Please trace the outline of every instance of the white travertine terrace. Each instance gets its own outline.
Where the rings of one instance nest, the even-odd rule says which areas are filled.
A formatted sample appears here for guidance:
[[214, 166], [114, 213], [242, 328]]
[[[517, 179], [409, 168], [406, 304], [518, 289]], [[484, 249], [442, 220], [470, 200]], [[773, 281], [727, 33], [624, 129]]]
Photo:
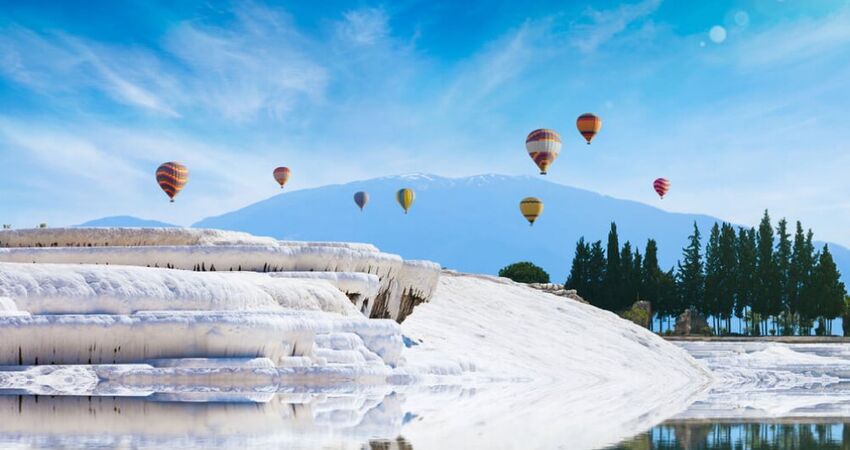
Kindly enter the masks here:
[[0, 234], [0, 262], [115, 265], [225, 272], [345, 272], [371, 274], [378, 277], [381, 286], [376, 294], [344, 291], [349, 294], [359, 294], [362, 301], [358, 308], [372, 318], [391, 318], [400, 322], [411, 312], [414, 306], [428, 300], [436, 287], [440, 268], [438, 264], [421, 261], [405, 261], [397, 255], [382, 253], [370, 244], [278, 241], [271, 238], [257, 237], [244, 233], [215, 230], [171, 228], [56, 228], [58, 229], [4, 230]]
[[406, 262], [399, 256], [380, 252], [370, 244], [284, 242], [230, 231], [185, 229], [68, 228], [64, 229], [3, 230], [0, 237], [0, 365], [148, 363], [154, 360], [195, 358], [207, 365], [224, 358], [265, 358], [278, 367], [338, 365], [356, 367], [393, 367], [401, 361], [402, 337], [397, 323], [404, 319], [415, 305], [428, 300], [436, 287], [440, 266], [425, 262]]

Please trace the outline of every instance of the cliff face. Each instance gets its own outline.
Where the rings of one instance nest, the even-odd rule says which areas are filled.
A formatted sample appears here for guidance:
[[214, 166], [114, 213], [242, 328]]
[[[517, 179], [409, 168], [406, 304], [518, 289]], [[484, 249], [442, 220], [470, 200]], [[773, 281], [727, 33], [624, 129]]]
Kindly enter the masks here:
[[363, 314], [371, 318], [388, 318], [400, 322], [410, 314], [415, 306], [429, 300], [439, 279], [439, 264], [423, 261], [405, 261], [397, 255], [383, 253], [370, 244], [346, 243], [316, 243], [281, 241], [242, 233], [203, 229], [109, 228], [62, 228], [0, 231], [0, 262], [115, 265], [188, 270], [202, 272], [262, 272], [278, 278], [312, 278], [329, 282], [346, 294]]

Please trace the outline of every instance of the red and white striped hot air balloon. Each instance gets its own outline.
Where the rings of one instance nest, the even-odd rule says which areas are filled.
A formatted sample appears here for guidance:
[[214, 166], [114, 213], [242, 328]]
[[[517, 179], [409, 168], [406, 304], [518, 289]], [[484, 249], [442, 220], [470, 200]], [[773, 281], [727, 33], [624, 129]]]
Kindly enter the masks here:
[[663, 199], [665, 194], [667, 193], [670, 187], [670, 181], [665, 178], [659, 178], [654, 181], [653, 186], [658, 195]]
[[545, 175], [549, 167], [558, 156], [562, 145], [560, 135], [553, 130], [545, 129], [539, 129], [531, 132], [528, 136], [526, 142], [526, 147], [528, 153], [540, 170], [540, 174]]

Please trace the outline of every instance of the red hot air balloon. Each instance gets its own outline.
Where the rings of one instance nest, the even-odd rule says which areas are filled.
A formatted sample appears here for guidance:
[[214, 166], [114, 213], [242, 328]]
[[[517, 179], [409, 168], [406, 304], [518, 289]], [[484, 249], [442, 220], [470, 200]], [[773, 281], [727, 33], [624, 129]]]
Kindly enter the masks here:
[[174, 202], [174, 198], [184, 187], [188, 180], [188, 169], [183, 165], [177, 162], [166, 162], [158, 167], [156, 174], [156, 178], [159, 185], [169, 198], [171, 202]]
[[281, 190], [283, 188], [289, 178], [291, 172], [288, 167], [277, 167], [273, 172], [274, 179], [279, 183]]
[[653, 186], [658, 195], [663, 199], [665, 194], [667, 193], [670, 187], [670, 181], [665, 178], [659, 178], [654, 181]]
[[600, 131], [602, 124], [601, 118], [591, 113], [585, 113], [578, 117], [577, 122], [577, 129], [586, 140], [588, 145], [589, 145], [596, 134]]

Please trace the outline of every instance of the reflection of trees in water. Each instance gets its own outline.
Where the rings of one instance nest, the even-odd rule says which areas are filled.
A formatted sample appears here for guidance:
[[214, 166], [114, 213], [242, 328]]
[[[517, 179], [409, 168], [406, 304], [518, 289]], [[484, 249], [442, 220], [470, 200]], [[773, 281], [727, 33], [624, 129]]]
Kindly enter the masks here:
[[401, 436], [400, 436], [393, 440], [371, 440], [368, 444], [363, 446], [363, 450], [413, 450], [413, 445]]
[[690, 422], [673, 422], [659, 425], [648, 432], [611, 448], [611, 450], [850, 450], [850, 423], [739, 423], [735, 424]]

